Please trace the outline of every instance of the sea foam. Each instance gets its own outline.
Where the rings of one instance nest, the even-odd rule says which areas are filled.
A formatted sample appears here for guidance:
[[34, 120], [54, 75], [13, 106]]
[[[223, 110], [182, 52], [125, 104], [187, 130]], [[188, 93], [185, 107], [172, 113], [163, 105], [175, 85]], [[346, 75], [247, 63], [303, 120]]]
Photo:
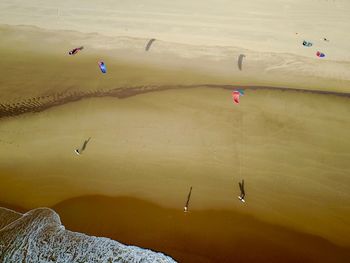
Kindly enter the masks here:
[[52, 210], [47, 208], [40, 208], [32, 210], [24, 214], [21, 214], [11, 210], [0, 208], [0, 262], [38, 262], [42, 263], [51, 262], [104, 262], [108, 263], [117, 262], [129, 263], [144, 262], [153, 262], [162, 263], [175, 262], [173, 259], [163, 254], [133, 246], [127, 246], [111, 239], [91, 236], [66, 230], [62, 224], [58, 214]]

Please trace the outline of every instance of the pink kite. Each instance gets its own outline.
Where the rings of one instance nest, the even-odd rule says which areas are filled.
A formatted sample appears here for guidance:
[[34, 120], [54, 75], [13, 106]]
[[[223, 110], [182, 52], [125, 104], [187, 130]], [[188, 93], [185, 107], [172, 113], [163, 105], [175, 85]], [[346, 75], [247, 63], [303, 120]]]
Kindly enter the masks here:
[[240, 95], [238, 91], [233, 91], [232, 94], [233, 102], [238, 104], [239, 102], [239, 97]]
[[244, 95], [244, 94], [243, 90], [236, 90], [232, 92], [232, 98], [234, 103], [239, 104], [239, 100], [240, 96]]

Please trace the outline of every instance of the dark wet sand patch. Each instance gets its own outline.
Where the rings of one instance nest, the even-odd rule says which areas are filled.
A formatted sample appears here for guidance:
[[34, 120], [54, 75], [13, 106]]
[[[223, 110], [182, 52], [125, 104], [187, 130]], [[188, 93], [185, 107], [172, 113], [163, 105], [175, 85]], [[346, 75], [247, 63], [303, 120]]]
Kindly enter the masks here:
[[350, 249], [338, 246], [322, 238], [263, 222], [249, 216], [235, 212], [224, 210], [192, 210], [188, 213], [183, 213], [182, 208], [176, 209], [167, 209], [139, 199], [124, 197], [84, 196], [64, 201], [52, 207], [59, 214], [64, 225], [68, 229], [93, 235], [109, 237], [123, 243], [135, 245], [163, 252], [170, 255], [180, 262], [319, 262], [346, 262], [350, 255]]
[[327, 91], [301, 89], [277, 87], [259, 86], [238, 86], [230, 85], [208, 84], [194, 84], [190, 85], [167, 85], [159, 86], [155, 85], [147, 86], [148, 85], [131, 87], [117, 88], [106, 90], [96, 90], [84, 92], [80, 91], [70, 92], [63, 92], [50, 95], [34, 97], [26, 100], [13, 103], [0, 103], [0, 118], [15, 116], [31, 112], [40, 112], [55, 106], [57, 106], [76, 101], [88, 98], [103, 97], [116, 97], [120, 99], [147, 93], [154, 92], [177, 89], [202, 88], [217, 88], [231, 90], [235, 89], [260, 90], [273, 90], [291, 92], [300, 92], [316, 94], [331, 95], [345, 97], [350, 97], [350, 93], [343, 93]]

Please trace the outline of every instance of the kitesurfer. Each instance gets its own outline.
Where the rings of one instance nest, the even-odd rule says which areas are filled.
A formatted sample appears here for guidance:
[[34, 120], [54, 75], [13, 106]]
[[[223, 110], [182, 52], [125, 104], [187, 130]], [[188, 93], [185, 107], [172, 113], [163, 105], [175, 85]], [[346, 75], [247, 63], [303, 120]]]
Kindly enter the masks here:
[[240, 201], [245, 202], [245, 198], [244, 200], [245, 196], [244, 184], [244, 180], [241, 181], [243, 182], [239, 182], [240, 192], [241, 192], [239, 196], [238, 197]]
[[190, 189], [187, 199], [184, 209], [184, 212], [188, 212], [188, 208], [191, 195], [192, 190], [192, 186], [191, 185]]
[[87, 145], [91, 138], [90, 136], [88, 139], [84, 141], [83, 146], [79, 149], [75, 149], [75, 153], [78, 155], [81, 155], [85, 149]]

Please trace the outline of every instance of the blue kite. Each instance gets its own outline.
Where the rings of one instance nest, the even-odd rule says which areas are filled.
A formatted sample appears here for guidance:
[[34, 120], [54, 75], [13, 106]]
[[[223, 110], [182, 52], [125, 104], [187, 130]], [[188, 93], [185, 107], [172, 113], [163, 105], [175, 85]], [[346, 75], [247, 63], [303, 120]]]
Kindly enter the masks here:
[[103, 61], [99, 61], [101, 62], [98, 62], [99, 67], [101, 71], [101, 72], [105, 74], [106, 72], [106, 67], [104, 62]]

